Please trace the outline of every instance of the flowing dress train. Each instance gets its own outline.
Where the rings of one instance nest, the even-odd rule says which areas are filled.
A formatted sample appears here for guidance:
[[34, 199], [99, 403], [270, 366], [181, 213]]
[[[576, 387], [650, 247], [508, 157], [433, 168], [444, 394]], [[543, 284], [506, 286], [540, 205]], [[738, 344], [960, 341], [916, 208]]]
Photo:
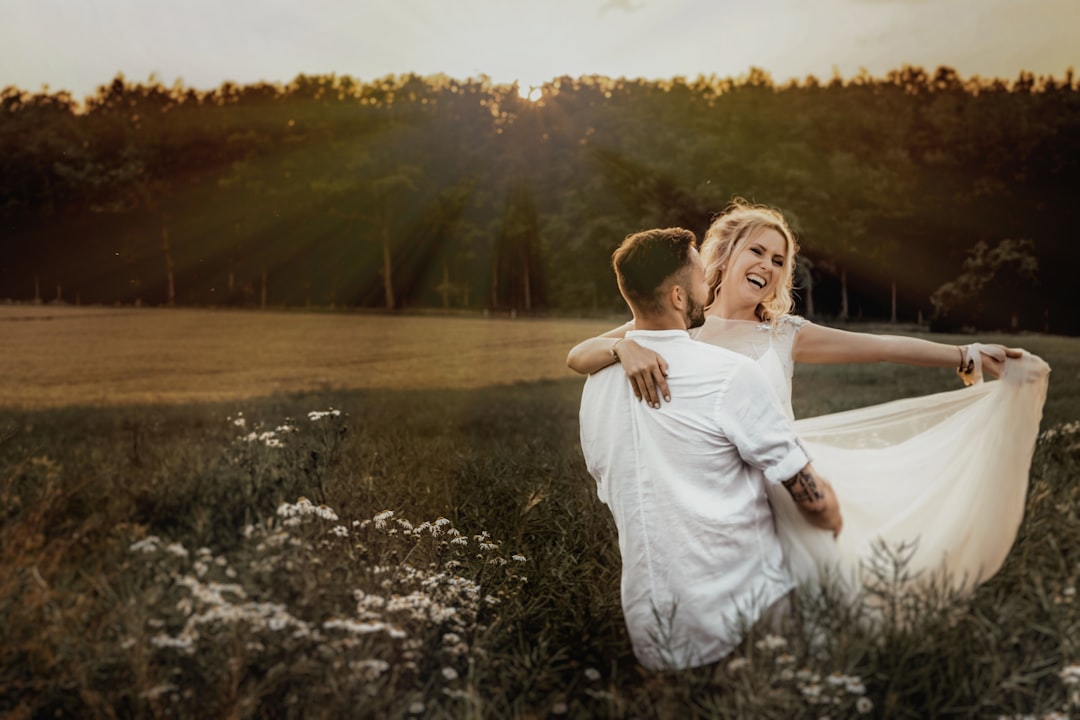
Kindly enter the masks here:
[[[874, 546], [907, 547], [910, 556], [904, 569], [918, 583], [930, 578], [961, 595], [998, 572], [1012, 545], [1023, 516], [1030, 466], [1046, 395], [1049, 365], [1027, 352], [1020, 358], [1007, 360], [1001, 379], [953, 390], [795, 421], [795, 429], [816, 470], [834, 485], [845, 523], [838, 539], [808, 524], [783, 488], [769, 493], [791, 575], [802, 584], [821, 583], [824, 572], [837, 579], [842, 590], [854, 597], [871, 581], [869, 566], [881, 556]], [[786, 315], [776, 325], [709, 318], [695, 338], [753, 357], [771, 382], [777, 401], [791, 418], [792, 343], [806, 319]]]

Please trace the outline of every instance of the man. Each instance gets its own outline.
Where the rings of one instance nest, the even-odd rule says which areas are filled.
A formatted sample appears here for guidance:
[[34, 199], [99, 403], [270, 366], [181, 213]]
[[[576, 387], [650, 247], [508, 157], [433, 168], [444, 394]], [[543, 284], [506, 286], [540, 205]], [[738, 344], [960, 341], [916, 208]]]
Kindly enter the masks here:
[[622, 562], [622, 606], [635, 654], [643, 665], [653, 670], [685, 668], [715, 662], [729, 653], [741, 641], [741, 627], [783, 607], [794, 584], [785, 569], [765, 483], [783, 483], [806, 518], [816, 526], [838, 533], [842, 524], [838, 504], [829, 484], [813, 472], [788, 420], [774, 403], [765, 377], [749, 358], [690, 338], [687, 330], [701, 324], [708, 292], [694, 234], [678, 227], [630, 234], [612, 256], [621, 293], [634, 314], [634, 330], [626, 334], [668, 360], [668, 381], [672, 400], [656, 410], [637, 400], [622, 370], [615, 365], [589, 376], [583, 392], [580, 414], [582, 448], [601, 500], [609, 506], [617, 525]]

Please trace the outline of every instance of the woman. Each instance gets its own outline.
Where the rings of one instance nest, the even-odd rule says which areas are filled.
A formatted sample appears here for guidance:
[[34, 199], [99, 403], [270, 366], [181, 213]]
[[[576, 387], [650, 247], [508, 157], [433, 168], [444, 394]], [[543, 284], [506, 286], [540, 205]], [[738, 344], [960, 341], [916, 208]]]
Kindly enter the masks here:
[[[711, 224], [700, 249], [711, 293], [704, 325], [696, 331], [696, 339], [739, 352], [756, 360], [769, 379], [777, 401], [791, 418], [791, 381], [794, 363], [894, 362], [934, 367], [956, 367], [969, 388], [796, 421], [795, 427], [817, 469], [835, 486], [846, 524], [838, 540], [807, 525], [784, 492], [770, 494], [791, 572], [800, 582], [818, 583], [824, 571], [838, 578], [841, 587], [853, 596], [874, 586], [872, 567], [880, 565], [882, 545], [907, 557], [904, 570], [913, 578], [944, 580], [954, 590], [963, 592], [994, 575], [1004, 561], [1022, 518], [1029, 467], [1046, 392], [1048, 365], [1024, 351], [984, 345], [953, 346], [915, 338], [858, 333], [823, 327], [790, 314], [796, 241], [781, 213], [738, 200]], [[567, 365], [581, 373], [595, 372], [617, 361], [622, 364], [638, 396], [657, 408], [667, 395], [664, 359], [623, 337], [632, 322], [577, 345], [568, 355]], [[983, 369], [1000, 381], [982, 384]]]

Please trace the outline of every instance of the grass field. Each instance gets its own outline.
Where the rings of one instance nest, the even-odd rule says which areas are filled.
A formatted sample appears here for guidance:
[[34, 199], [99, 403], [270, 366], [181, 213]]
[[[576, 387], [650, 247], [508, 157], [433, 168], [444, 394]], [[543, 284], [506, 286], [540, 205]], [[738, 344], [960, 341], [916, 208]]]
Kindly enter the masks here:
[[[1065, 717], [1080, 706], [1080, 517], [1080, 339], [1033, 336], [1003, 338], [1042, 355], [1054, 368], [1023, 526], [1011, 556], [998, 576], [945, 613], [927, 609], [913, 626], [870, 631], [851, 621], [858, 609], [827, 602], [805, 603], [802, 620], [781, 638], [753, 633], [728, 663], [681, 674], [647, 674], [634, 663], [620, 615], [615, 532], [579, 456], [576, 413], [581, 381], [563, 367], [568, 346], [609, 323], [580, 321], [9, 306], [0, 308], [0, 697], [0, 713], [16, 717], [862, 717]], [[795, 411], [808, 415], [957, 386], [950, 372], [914, 368], [818, 366], [797, 370]]]

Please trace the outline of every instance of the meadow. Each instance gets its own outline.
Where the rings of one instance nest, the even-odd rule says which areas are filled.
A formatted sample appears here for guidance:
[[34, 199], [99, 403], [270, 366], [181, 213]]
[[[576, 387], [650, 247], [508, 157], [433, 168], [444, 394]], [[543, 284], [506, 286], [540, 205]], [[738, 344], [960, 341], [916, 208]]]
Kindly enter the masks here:
[[[13, 717], [652, 717], [783, 718], [1066, 717], [1080, 713], [1080, 483], [1080, 339], [1032, 335], [987, 337], [1037, 352], [1053, 367], [1023, 525], [1003, 570], [969, 597], [917, 609], [910, 625], [872, 628], [858, 622], [861, 610], [825, 596], [804, 596], [796, 621], [777, 636], [752, 628], [740, 649], [718, 665], [681, 673], [647, 673], [633, 661], [619, 606], [619, 560], [613, 525], [584, 467], [577, 441], [577, 407], [582, 381], [564, 368], [565, 353], [573, 343], [618, 321], [6, 306], [0, 311], [0, 713]], [[794, 404], [800, 417], [958, 386], [950, 371], [884, 366], [821, 366], [797, 369]]]

